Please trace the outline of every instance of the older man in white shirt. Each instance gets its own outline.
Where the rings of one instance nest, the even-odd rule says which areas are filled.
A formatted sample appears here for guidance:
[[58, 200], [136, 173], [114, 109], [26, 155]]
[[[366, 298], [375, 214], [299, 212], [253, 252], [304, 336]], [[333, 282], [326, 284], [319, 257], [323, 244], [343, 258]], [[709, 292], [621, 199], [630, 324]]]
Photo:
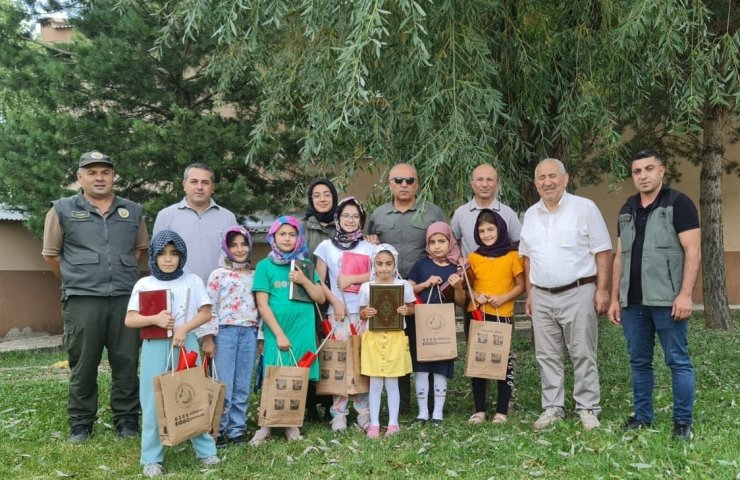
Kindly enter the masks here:
[[576, 411], [585, 430], [599, 428], [600, 396], [599, 378], [596, 359], [598, 331], [597, 314], [606, 312], [609, 305], [609, 292], [608, 288], [612, 245], [603, 217], [592, 200], [566, 193], [568, 178], [563, 163], [556, 159], [544, 159], [535, 170], [535, 184], [541, 199], [525, 212], [519, 247], [524, 263], [527, 292], [526, 313], [532, 317], [536, 357], [540, 368], [543, 412], [534, 425], [535, 429], [544, 429], [564, 418], [564, 351], [569, 353], [574, 369], [574, 386], [573, 395]]

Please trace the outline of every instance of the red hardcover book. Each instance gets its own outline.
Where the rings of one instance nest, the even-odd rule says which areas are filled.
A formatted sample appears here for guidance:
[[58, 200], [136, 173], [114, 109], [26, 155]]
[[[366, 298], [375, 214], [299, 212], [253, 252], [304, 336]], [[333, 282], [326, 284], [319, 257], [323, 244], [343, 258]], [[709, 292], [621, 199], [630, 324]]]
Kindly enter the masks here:
[[[139, 292], [139, 313], [144, 316], [150, 316], [159, 314], [162, 310], [171, 311], [171, 293], [169, 289], [143, 291]], [[140, 339], [166, 339], [172, 336], [172, 330], [163, 328], [156, 325], [152, 325], [140, 328]]]
[[[370, 257], [367, 255], [354, 253], [349, 251], [344, 251], [342, 256], [340, 272], [341, 275], [357, 275], [366, 273], [370, 271]], [[360, 284], [352, 284], [344, 289], [345, 292], [354, 293], [358, 293], [360, 288]]]

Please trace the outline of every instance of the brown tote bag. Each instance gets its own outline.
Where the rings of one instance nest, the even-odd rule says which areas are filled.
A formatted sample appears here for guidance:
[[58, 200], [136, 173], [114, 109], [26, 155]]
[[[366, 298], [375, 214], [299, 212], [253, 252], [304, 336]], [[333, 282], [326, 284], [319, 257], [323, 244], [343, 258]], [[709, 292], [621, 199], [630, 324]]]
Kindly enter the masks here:
[[166, 364], [172, 363], [172, 369], [153, 378], [155, 403], [160, 441], [163, 445], [170, 446], [178, 444], [210, 430], [211, 420], [208, 396], [208, 382], [202, 369], [196, 367], [175, 371], [173, 356], [171, 350]]
[[484, 321], [474, 320], [470, 322], [468, 341], [468, 347], [465, 365], [465, 376], [470, 377], [499, 380], [505, 380], [508, 360], [511, 348], [512, 332], [512, 325], [507, 323], [495, 321], [485, 321], [485, 310], [483, 310]]
[[[422, 362], [429, 362], [456, 359], [458, 355], [457, 346], [455, 311], [454, 304], [450, 303], [431, 304], [427, 303], [414, 305], [417, 361]], [[442, 299], [438, 285], [437, 291]]]
[[[205, 358], [203, 363], [204, 365], [204, 371], [208, 381], [209, 417], [210, 415], [210, 435], [216, 440], [218, 436], [222, 417], [224, 413], [225, 396], [226, 388], [226, 384], [218, 380], [218, 376], [215, 364], [211, 359]], [[211, 376], [208, 378], [208, 368], [209, 364], [211, 368]]]
[[280, 364], [265, 367], [265, 372], [258, 415], [258, 426], [263, 427], [302, 427], [304, 419], [308, 384], [309, 380], [309, 368], [298, 367], [291, 349], [290, 354], [295, 366], [282, 365], [282, 355], [279, 350], [277, 358]]

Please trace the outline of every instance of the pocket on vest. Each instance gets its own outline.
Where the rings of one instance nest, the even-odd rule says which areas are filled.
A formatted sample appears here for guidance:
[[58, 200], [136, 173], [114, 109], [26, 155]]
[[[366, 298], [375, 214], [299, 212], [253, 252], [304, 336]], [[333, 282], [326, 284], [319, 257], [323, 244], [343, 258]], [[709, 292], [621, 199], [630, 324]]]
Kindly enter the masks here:
[[66, 257], [70, 264], [74, 265], [78, 265], [95, 264], [99, 263], [99, 253], [90, 252], [88, 253], [82, 253], [70, 255]]

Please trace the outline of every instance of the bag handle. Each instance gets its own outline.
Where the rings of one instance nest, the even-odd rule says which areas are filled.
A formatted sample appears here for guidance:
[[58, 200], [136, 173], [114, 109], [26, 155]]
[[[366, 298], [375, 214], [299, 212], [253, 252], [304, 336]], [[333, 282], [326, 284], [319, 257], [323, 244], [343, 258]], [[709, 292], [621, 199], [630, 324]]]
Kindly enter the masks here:
[[[171, 364], [172, 368], [171, 367], [170, 373], [174, 376], [176, 369], [174, 362], [174, 356], [173, 354], [174, 346], [168, 349], [168, 354], [166, 362], [166, 367]], [[185, 355], [185, 350], [184, 346], [180, 346], [180, 355]], [[186, 369], [195, 368], [189, 366], [187, 360], [185, 361]]]
[[[283, 352], [279, 348], [278, 351], [277, 359], [278, 363], [278, 366], [285, 366], [283, 363], [282, 356]], [[298, 363], [293, 353], [292, 348], [289, 349], [290, 356], [292, 359], [294, 365], [297, 366]]]
[[434, 286], [430, 287], [431, 290], [429, 294], [425, 303], [426, 305], [430, 304], [430, 302], [432, 295], [434, 287], [436, 287], [437, 294], [440, 301], [440, 304], [443, 303], [442, 298], [441, 291], [439, 285], [440, 284], [435, 284]]
[[203, 361], [204, 373], [206, 377], [209, 377], [208, 372], [208, 367], [212, 368], [211, 369], [211, 373], [210, 377], [212, 381], [218, 381], [218, 376], [215, 361], [207, 356], [203, 356]]

